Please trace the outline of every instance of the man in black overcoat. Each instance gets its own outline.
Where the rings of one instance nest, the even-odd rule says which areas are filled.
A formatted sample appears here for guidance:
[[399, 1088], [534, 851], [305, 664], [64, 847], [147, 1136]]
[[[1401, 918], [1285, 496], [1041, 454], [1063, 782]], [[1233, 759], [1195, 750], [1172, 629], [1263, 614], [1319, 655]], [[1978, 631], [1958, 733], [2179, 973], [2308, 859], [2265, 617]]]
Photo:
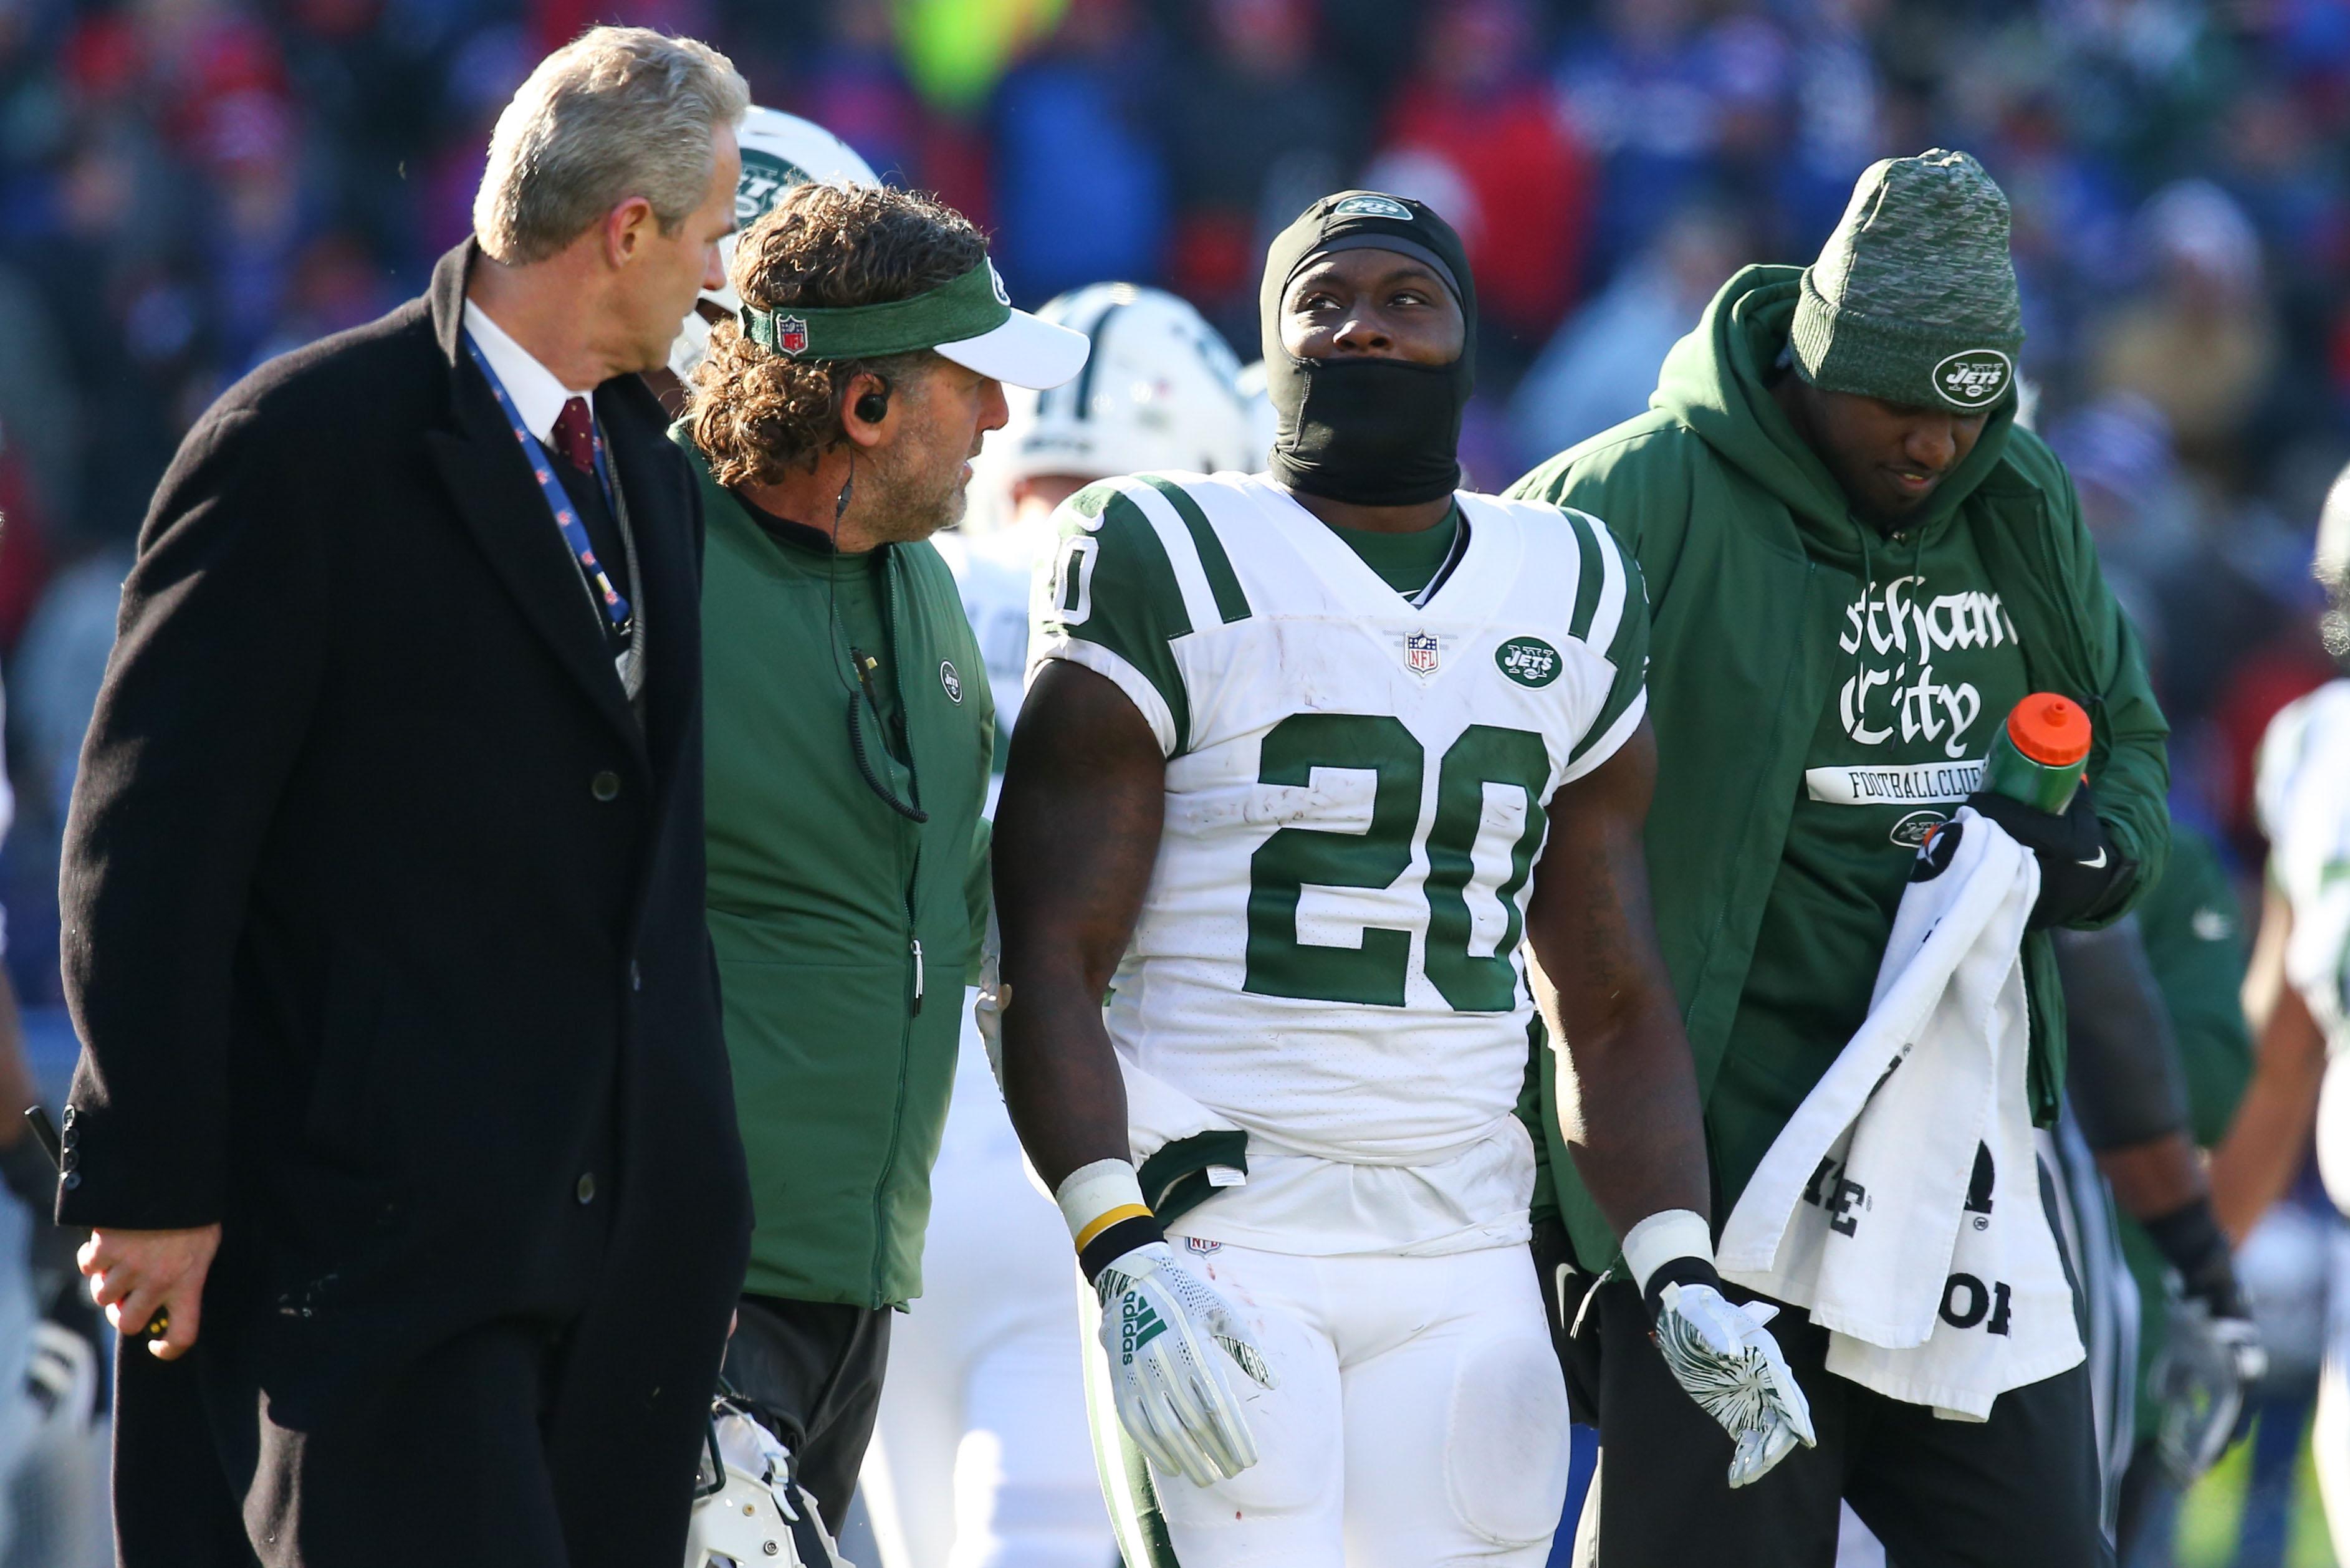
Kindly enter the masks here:
[[377, 322], [271, 361], [222, 397], [187, 437], [147, 518], [71, 807], [61, 885], [68, 993], [85, 1049], [67, 1110], [59, 1221], [94, 1229], [83, 1269], [121, 1333], [114, 1498], [123, 1564], [671, 1568], [681, 1560], [701, 1438], [746, 1252], [750, 1214], [704, 924], [698, 494], [637, 372], [659, 366], [733, 223], [742, 79], [706, 47], [637, 29], [598, 28], [546, 59], [498, 122], [470, 242], [440, 260], [427, 295]]

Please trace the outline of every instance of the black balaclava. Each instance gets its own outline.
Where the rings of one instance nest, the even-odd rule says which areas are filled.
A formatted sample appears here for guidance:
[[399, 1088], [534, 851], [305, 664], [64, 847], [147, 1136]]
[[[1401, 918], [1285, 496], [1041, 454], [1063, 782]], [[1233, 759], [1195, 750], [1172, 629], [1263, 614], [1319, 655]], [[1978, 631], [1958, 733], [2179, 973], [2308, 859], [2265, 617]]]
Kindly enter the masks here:
[[[1403, 506], [1451, 494], [1459, 483], [1458, 445], [1463, 412], [1473, 389], [1477, 308], [1473, 282], [1462, 241], [1445, 221], [1419, 202], [1378, 192], [1350, 190], [1318, 200], [1272, 242], [1261, 291], [1261, 331], [1269, 399], [1278, 417], [1278, 431], [1268, 459], [1271, 475], [1292, 490], [1358, 504]], [[1281, 341], [1282, 300], [1292, 279], [1310, 263], [1329, 252], [1354, 248], [1387, 248], [1422, 261], [1450, 286], [1464, 316], [1463, 350], [1456, 360], [1441, 367], [1352, 357], [1305, 361], [1291, 355]]]

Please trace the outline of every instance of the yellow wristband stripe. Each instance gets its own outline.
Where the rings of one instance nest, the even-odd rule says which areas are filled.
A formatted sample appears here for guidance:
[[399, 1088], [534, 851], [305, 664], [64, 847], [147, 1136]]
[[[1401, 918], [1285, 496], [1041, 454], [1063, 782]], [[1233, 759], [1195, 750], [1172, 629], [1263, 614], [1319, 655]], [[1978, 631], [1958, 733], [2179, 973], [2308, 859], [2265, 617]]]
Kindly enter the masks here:
[[1118, 1206], [1097, 1217], [1082, 1228], [1076, 1238], [1076, 1247], [1080, 1251], [1113, 1225], [1132, 1219], [1149, 1219], [1152, 1211], [1143, 1204], [1134, 1203]]

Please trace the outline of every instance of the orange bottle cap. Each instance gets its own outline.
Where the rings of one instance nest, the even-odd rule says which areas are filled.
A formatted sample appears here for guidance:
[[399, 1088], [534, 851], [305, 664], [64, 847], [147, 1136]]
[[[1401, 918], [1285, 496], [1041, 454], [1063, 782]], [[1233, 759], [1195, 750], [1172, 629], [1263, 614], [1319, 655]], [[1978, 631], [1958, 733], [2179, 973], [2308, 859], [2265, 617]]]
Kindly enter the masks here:
[[2046, 767], [2070, 767], [2082, 763], [2091, 750], [2092, 726], [2084, 708], [2061, 694], [2041, 692], [2026, 697], [2010, 712], [2006, 727], [2010, 739], [2023, 756]]

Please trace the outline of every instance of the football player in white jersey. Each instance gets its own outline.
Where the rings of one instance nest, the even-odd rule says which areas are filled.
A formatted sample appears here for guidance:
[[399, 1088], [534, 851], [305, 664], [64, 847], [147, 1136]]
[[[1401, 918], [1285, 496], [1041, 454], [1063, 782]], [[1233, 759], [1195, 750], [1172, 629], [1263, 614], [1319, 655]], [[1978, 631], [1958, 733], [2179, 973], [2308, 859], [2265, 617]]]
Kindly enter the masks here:
[[1031, 682], [996, 818], [1003, 1079], [1026, 1154], [1055, 1194], [1100, 1307], [1102, 1353], [1087, 1362], [1117, 1415], [1096, 1425], [1121, 1451], [1104, 1475], [1128, 1563], [1321, 1568], [1543, 1562], [1567, 1482], [1567, 1408], [1527, 1247], [1534, 1148], [1516, 1115], [1536, 1020], [1528, 980], [1562, 1047], [1566, 1136], [1654, 1312], [1667, 1364], [1732, 1437], [1731, 1484], [1754, 1481], [1811, 1433], [1807, 1410], [1768, 1331], [1718, 1293], [1706, 1221], [1708, 1172], [1690, 1058], [1647, 917], [1641, 834], [1655, 766], [1643, 691], [1647, 620], [1638, 570], [1589, 516], [1456, 492], [1459, 421], [1473, 379], [1475, 290], [1458, 235], [1421, 203], [1357, 191], [1320, 200], [1274, 243], [1260, 304], [1277, 437], [1265, 475], [1144, 474], [1088, 487], [1067, 501], [1036, 589]]
[[[2272, 722], [2258, 755], [2254, 806], [2270, 843], [2265, 904], [2245, 989], [2258, 1034], [2255, 1071], [2228, 1136], [2210, 1165], [2214, 1202], [2230, 1231], [2241, 1240], [2300, 1169], [2314, 1123], [2317, 1162], [2329, 1196], [2350, 1215], [2350, 1069], [2344, 1065], [2350, 1041], [2350, 678], [2337, 679], [2286, 706]], [[2350, 1308], [2334, 1305], [2314, 1422], [2315, 1466], [2337, 1553], [2350, 1552]], [[2350, 468], [2334, 481], [2321, 514], [2314, 568], [2330, 600], [2324, 628], [2329, 652], [2350, 670]]]
[[[1081, 1361], [1071, 1350], [1078, 1321], [1066, 1232], [1052, 1203], [1030, 1183], [976, 1027], [967, 1015], [957, 1080], [932, 1181], [933, 1204], [924, 1254], [924, 1294], [892, 1330], [892, 1367], [860, 1484], [886, 1568], [1102, 1568], [1115, 1558], [1087, 1425]], [[932, 539], [952, 569], [987, 668], [1001, 730], [1008, 733], [1024, 680], [1031, 568], [1051, 543], [1050, 515], [1066, 497], [1102, 477], [1147, 470], [1232, 470], [1259, 465], [1231, 348], [1190, 304], [1159, 290], [1112, 282], [1069, 292], [1036, 313], [1090, 337], [1089, 373], [1044, 394], [1006, 388], [1010, 419], [976, 462], [966, 523]]]

